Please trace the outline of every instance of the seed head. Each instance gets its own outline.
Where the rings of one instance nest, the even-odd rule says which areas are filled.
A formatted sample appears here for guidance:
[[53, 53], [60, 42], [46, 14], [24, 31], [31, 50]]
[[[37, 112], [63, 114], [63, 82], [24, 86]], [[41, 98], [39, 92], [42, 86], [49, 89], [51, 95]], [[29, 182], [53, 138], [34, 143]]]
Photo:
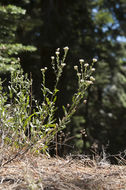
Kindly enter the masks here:
[[43, 68], [40, 70], [43, 72], [45, 72], [45, 69]]
[[92, 75], [90, 78], [91, 81], [95, 81], [95, 79]]
[[79, 81], [82, 83], [85, 81], [82, 79]]
[[78, 76], [81, 76], [81, 73], [77, 73]]
[[97, 59], [95, 58], [93, 58], [92, 62], [93, 60], [93, 63], [97, 62]]
[[51, 56], [51, 59], [54, 60], [56, 58], [53, 56]]
[[69, 46], [68, 48], [67, 46], [63, 48], [66, 53], [69, 49]]
[[45, 67], [40, 70], [43, 72], [45, 72], [47, 69], [47, 67]]
[[86, 104], [87, 102], [87, 100], [84, 100], [83, 103]]
[[84, 61], [84, 59], [81, 59], [79, 61], [81, 65]]
[[60, 53], [61, 52], [57, 51], [54, 53], [58, 56]]
[[18, 56], [17, 60], [20, 61], [20, 58]]
[[56, 52], [57, 50], [59, 53], [60, 49], [61, 48], [57, 48]]
[[78, 70], [78, 66], [75, 65], [74, 68], [76, 70]]
[[87, 63], [85, 63], [84, 66], [87, 67], [90, 65]]
[[86, 82], [88, 85], [93, 84], [93, 82], [89, 80], [86, 81]]
[[63, 67], [66, 66], [66, 63], [61, 63], [62, 68]]
[[16, 63], [13, 61], [10, 63], [13, 65]]
[[67, 104], [68, 109], [70, 106], [70, 104]]
[[92, 68], [91, 71], [94, 72], [95, 70], [95, 68]]

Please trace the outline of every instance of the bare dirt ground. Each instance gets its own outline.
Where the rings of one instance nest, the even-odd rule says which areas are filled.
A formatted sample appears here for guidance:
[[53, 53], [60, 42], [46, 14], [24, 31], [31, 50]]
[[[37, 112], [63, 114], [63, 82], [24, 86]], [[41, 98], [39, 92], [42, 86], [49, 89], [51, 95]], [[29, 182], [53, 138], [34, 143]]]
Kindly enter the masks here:
[[75, 159], [71, 157], [67, 157], [66, 159], [58, 158], [60, 157], [54, 158], [49, 158], [41, 156], [36, 156], [32, 154], [28, 153], [22, 156], [18, 156], [12, 160], [6, 156], [3, 156], [3, 152], [0, 156], [3, 160], [1, 158], [0, 175], [0, 190], [58, 190], [126, 190], [126, 165], [111, 165], [106, 162], [97, 163], [87, 158]]

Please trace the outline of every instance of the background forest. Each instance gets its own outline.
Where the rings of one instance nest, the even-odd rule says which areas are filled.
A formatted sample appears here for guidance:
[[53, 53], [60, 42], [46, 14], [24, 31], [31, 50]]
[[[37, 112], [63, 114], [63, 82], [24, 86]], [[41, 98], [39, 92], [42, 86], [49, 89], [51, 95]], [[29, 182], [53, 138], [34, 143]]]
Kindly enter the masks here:
[[[85, 104], [81, 104], [71, 122], [59, 137], [59, 146], [60, 150], [59, 154], [62, 155], [71, 152], [73, 153], [78, 152], [82, 153], [94, 151], [101, 151], [104, 145], [107, 152], [114, 154], [118, 152], [126, 149], [126, 142], [125, 138], [126, 132], [126, 50], [126, 4], [125, 0], [67, 0], [62, 1], [58, 0], [0, 0], [0, 7], [0, 76], [2, 79], [9, 78], [9, 71], [14, 67], [10, 62], [16, 61], [20, 57], [23, 70], [27, 73], [32, 73], [33, 81], [33, 95], [41, 102], [41, 97], [40, 93], [41, 85], [41, 74], [40, 69], [45, 66], [49, 68], [47, 72], [47, 86], [51, 89], [54, 83], [55, 78], [54, 78], [50, 63], [51, 61], [50, 57], [54, 54], [56, 49], [68, 46], [70, 49], [66, 62], [67, 65], [62, 79], [58, 88], [63, 91], [59, 95], [57, 102], [59, 109], [63, 105], [71, 104], [71, 97], [75, 90], [77, 81], [74, 72], [71, 72], [74, 65], [78, 63], [78, 59], [83, 58], [87, 62], [91, 62], [92, 58], [98, 59], [96, 66], [95, 84], [89, 89], [85, 98], [88, 102]], [[57, 117], [62, 117], [62, 109], [57, 113]], [[7, 81], [3, 82], [6, 86]], [[86, 136], [83, 131], [85, 128]]]

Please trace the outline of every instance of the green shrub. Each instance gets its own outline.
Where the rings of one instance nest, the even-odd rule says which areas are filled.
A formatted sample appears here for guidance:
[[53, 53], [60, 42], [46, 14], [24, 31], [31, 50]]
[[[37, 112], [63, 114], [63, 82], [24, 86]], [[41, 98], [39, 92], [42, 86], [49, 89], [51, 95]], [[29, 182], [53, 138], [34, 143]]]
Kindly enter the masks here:
[[[60, 51], [59, 47], [56, 51], [56, 56], [51, 57], [52, 62], [52, 67], [56, 76], [56, 80], [55, 85], [53, 91], [49, 91], [51, 90], [46, 87], [46, 73], [47, 67], [41, 69], [42, 75], [42, 91], [43, 101], [40, 105], [34, 98], [32, 95], [32, 79], [28, 79], [27, 73], [24, 75], [20, 65], [19, 65], [17, 70], [11, 70], [11, 80], [8, 87], [9, 93], [3, 92], [2, 81], [0, 81], [0, 122], [1, 146], [4, 146], [5, 144], [9, 144], [9, 146], [19, 148], [28, 147], [36, 151], [40, 151], [46, 153], [48, 152], [48, 146], [50, 142], [54, 139], [56, 133], [64, 129], [70, 121], [77, 108], [81, 101], [85, 101], [85, 93], [87, 89], [95, 80], [92, 74], [95, 70], [93, 67], [94, 63], [98, 60], [93, 59], [92, 64], [84, 63], [83, 59], [79, 59], [80, 67], [74, 66], [75, 71], [76, 69], [78, 80], [78, 88], [76, 92], [72, 98], [72, 104], [67, 107], [63, 106], [64, 116], [57, 121], [55, 117], [55, 114], [57, 110], [56, 103], [58, 92], [59, 91], [57, 87], [59, 81], [63, 71], [63, 69], [66, 65], [64, 62], [69, 48], [65, 46], [64, 51], [64, 55], [62, 59], [60, 59]], [[34, 109], [32, 109], [32, 104], [36, 105]]]

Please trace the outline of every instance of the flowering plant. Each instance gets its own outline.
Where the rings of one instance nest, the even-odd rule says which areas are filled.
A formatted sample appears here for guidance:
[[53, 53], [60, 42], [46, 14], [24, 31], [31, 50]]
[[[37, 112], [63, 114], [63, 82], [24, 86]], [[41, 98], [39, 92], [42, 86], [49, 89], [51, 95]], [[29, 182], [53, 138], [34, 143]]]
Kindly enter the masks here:
[[[16, 71], [14, 70], [11, 71], [11, 79], [10, 83], [8, 87], [9, 95], [3, 92], [2, 82], [0, 80], [0, 131], [1, 135], [0, 139], [1, 147], [8, 143], [12, 147], [20, 148], [29, 146], [33, 150], [38, 151], [42, 151], [47, 153], [49, 143], [52, 141], [57, 133], [65, 128], [70, 121], [78, 106], [82, 100], [86, 103], [85, 97], [85, 93], [88, 87], [94, 83], [95, 79], [92, 75], [95, 70], [94, 63], [98, 60], [94, 59], [91, 64], [85, 63], [83, 59], [79, 60], [81, 66], [74, 66], [78, 79], [78, 88], [76, 92], [73, 96], [71, 105], [67, 106], [63, 106], [64, 116], [57, 121], [55, 117], [56, 109], [57, 111], [56, 102], [57, 96], [59, 91], [57, 87], [59, 81], [62, 74], [63, 70], [66, 65], [65, 61], [69, 48], [65, 46], [64, 50], [64, 54], [62, 59], [60, 59], [60, 51], [59, 47], [55, 52], [56, 56], [51, 56], [51, 61], [52, 67], [56, 76], [55, 84], [53, 91], [52, 91], [46, 87], [46, 75], [47, 67], [41, 69], [42, 75], [42, 90], [43, 102], [39, 105], [38, 101], [33, 98], [31, 90], [32, 84], [32, 79], [29, 80], [27, 74], [24, 75], [20, 65]], [[32, 109], [33, 102], [35, 106], [35, 109]]]

